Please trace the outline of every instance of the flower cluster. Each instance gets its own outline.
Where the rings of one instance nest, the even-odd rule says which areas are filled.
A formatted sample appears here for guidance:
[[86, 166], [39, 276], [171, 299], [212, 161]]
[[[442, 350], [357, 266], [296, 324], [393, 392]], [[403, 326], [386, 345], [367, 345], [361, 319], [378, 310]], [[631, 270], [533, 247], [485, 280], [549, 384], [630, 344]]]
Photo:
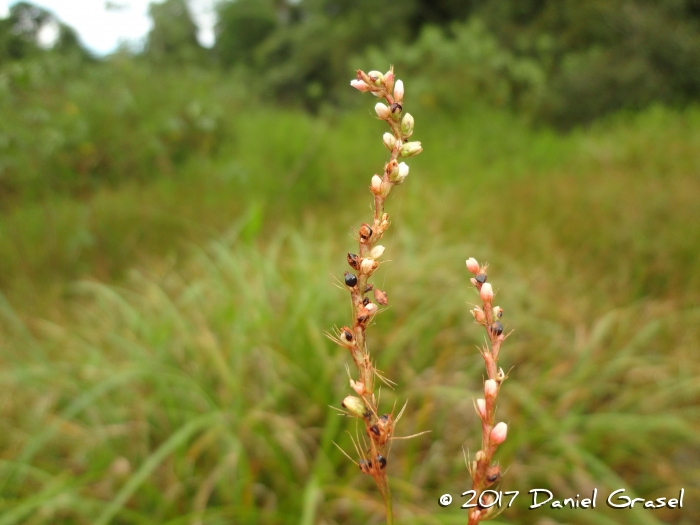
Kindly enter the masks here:
[[[507, 377], [502, 368], [498, 367], [498, 359], [501, 346], [506, 337], [501, 320], [504, 310], [499, 306], [493, 306], [494, 292], [492, 286], [487, 280], [487, 265], [480, 266], [476, 259], [470, 257], [466, 262], [467, 269], [474, 275], [470, 280], [479, 294], [483, 306], [476, 306], [470, 311], [476, 322], [485, 328], [489, 343], [480, 350], [485, 363], [488, 377], [484, 383], [484, 397], [476, 400], [475, 407], [482, 424], [482, 445], [472, 462], [468, 464], [472, 480], [472, 487], [478, 495], [499, 481], [501, 477], [501, 470], [499, 464], [493, 462], [493, 457], [498, 447], [506, 440], [508, 427], [504, 422], [495, 423], [496, 401], [502, 384]], [[483, 520], [492, 519], [499, 511], [496, 506], [477, 507], [470, 510], [468, 524], [475, 525]], [[484, 501], [490, 497], [489, 492], [480, 501]]]
[[404, 183], [409, 173], [409, 166], [402, 160], [418, 155], [422, 150], [421, 143], [408, 140], [414, 132], [414, 118], [408, 113], [403, 113], [404, 86], [401, 80], [394, 80], [393, 68], [386, 73], [358, 71], [351, 85], [362, 92], [369, 92], [387, 103], [378, 102], [375, 107], [376, 116], [389, 125], [390, 131], [383, 134], [382, 141], [391, 154], [381, 174], [375, 174], [371, 179], [370, 190], [374, 197], [374, 216], [371, 223], [363, 223], [357, 231], [358, 250], [347, 254], [347, 262], [353, 272], [345, 272], [343, 282], [350, 295], [353, 312], [352, 325], [343, 327], [328, 335], [333, 341], [348, 349], [358, 370], [358, 379], [350, 379], [350, 385], [356, 396], [347, 396], [342, 403], [346, 414], [360, 419], [364, 425], [365, 435], [357, 437], [356, 449], [360, 458], [357, 464], [361, 471], [373, 477], [384, 499], [387, 509], [387, 523], [392, 523], [391, 497], [386, 476], [386, 469], [394, 427], [401, 415], [386, 414], [380, 415], [375, 388], [375, 377], [387, 382], [375, 369], [367, 348], [365, 333], [368, 326], [381, 307], [388, 304], [388, 294], [369, 283], [369, 279], [378, 268], [385, 249], [379, 242], [390, 225], [389, 216], [384, 210], [385, 200], [395, 186]]

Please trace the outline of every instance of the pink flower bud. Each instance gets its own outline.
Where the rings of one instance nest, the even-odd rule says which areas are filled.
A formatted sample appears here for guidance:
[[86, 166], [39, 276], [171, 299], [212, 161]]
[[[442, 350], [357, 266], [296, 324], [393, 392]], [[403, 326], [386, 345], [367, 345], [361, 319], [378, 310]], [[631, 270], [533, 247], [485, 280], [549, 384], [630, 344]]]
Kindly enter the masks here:
[[385, 120], [389, 119], [391, 114], [390, 108], [384, 104], [380, 102], [375, 105], [375, 110], [378, 117]]
[[498, 445], [502, 444], [505, 440], [507, 435], [507, 424], [503, 422], [500, 422], [493, 428], [490, 434], [490, 440], [492, 444]]
[[478, 413], [482, 420], [486, 420], [487, 418], [486, 408], [486, 404], [484, 399], [479, 398], [476, 402], [477, 406], [477, 409]]
[[484, 384], [484, 391], [486, 399], [492, 399], [496, 397], [498, 392], [498, 386], [496, 381], [492, 379], [487, 379]]
[[374, 175], [372, 178], [371, 183], [371, 191], [376, 195], [380, 195], [382, 192], [382, 180], [378, 175]]
[[366, 92], [370, 90], [371, 89], [369, 85], [364, 82], [365, 81], [355, 79], [350, 82], [350, 85], [355, 88], [362, 92]]
[[394, 87], [394, 74], [393, 69], [384, 74], [384, 83], [386, 90], [390, 93]]
[[477, 323], [483, 324], [486, 320], [485, 314], [481, 308], [477, 307], [476, 307], [470, 311], [474, 317]]
[[355, 382], [354, 380], [350, 379], [350, 385], [355, 391], [358, 395], [363, 396], [366, 391], [364, 383], [359, 381]]
[[394, 88], [394, 98], [395, 102], [401, 103], [403, 99], [404, 95], [404, 86], [402, 80], [398, 79], [400, 80], [397, 80]]
[[480, 292], [480, 296], [482, 301], [487, 304], [491, 303], [493, 299], [494, 294], [493, 293], [492, 287], [490, 283], [487, 282], [482, 284]]
[[479, 266], [478, 261], [474, 258], [470, 258], [466, 260], [466, 266], [468, 270], [469, 271], [474, 274], [478, 274], [479, 270]]

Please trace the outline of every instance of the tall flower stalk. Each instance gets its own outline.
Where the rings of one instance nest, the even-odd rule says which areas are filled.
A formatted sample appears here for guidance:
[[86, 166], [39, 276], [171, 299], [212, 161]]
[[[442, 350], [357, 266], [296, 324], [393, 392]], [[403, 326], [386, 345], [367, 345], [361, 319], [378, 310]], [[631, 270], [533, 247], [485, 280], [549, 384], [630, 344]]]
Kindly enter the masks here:
[[497, 365], [501, 346], [506, 337], [501, 322], [503, 311], [502, 307], [493, 305], [494, 293], [492, 286], [487, 280], [487, 265], [480, 266], [476, 259], [471, 258], [466, 261], [467, 268], [473, 275], [471, 282], [478, 292], [482, 303], [482, 307], [476, 306], [471, 312], [476, 322], [485, 328], [488, 342], [480, 350], [486, 366], [487, 378], [484, 383], [484, 397], [476, 400], [475, 407], [482, 425], [482, 444], [473, 461], [467, 463], [472, 479], [472, 488], [477, 496], [477, 506], [469, 510], [468, 525], [477, 525], [480, 521], [494, 518], [499, 512], [498, 506], [494, 505], [495, 495], [489, 492], [483, 493], [497, 483], [501, 477], [501, 468], [493, 459], [499, 445], [505, 441], [508, 429], [507, 424], [503, 422], [496, 423], [496, 401], [502, 384], [507, 377], [502, 368]]
[[403, 110], [404, 86], [401, 80], [395, 80], [393, 68], [384, 74], [378, 71], [365, 72], [358, 69], [356, 79], [351, 81], [351, 86], [362, 92], [369, 92], [387, 103], [379, 102], [374, 106], [377, 118], [387, 123], [390, 131], [383, 135], [382, 140], [390, 155], [381, 174], [375, 174], [371, 179], [370, 190], [374, 197], [374, 214], [371, 222], [361, 224], [356, 233], [358, 248], [356, 253], [348, 252], [347, 261], [353, 272], [345, 272], [343, 282], [350, 295], [352, 307], [352, 321], [350, 326], [344, 326], [327, 335], [338, 344], [348, 349], [357, 369], [357, 379], [350, 378], [350, 386], [357, 395], [344, 397], [342, 406], [346, 414], [359, 419], [364, 427], [364, 434], [358, 434], [353, 442], [358, 458], [355, 462], [361, 471], [374, 479], [385, 503], [387, 524], [393, 524], [392, 500], [386, 472], [395, 425], [401, 416], [402, 411], [396, 416], [392, 413], [381, 413], [376, 389], [377, 379], [390, 384], [376, 369], [369, 352], [366, 337], [367, 329], [380, 308], [388, 304], [387, 294], [370, 283], [370, 278], [380, 265], [385, 249], [379, 242], [390, 226], [389, 216], [385, 211], [385, 202], [394, 187], [404, 182], [410, 169], [402, 160], [419, 154], [422, 150], [420, 142], [409, 141], [414, 129], [414, 118]]

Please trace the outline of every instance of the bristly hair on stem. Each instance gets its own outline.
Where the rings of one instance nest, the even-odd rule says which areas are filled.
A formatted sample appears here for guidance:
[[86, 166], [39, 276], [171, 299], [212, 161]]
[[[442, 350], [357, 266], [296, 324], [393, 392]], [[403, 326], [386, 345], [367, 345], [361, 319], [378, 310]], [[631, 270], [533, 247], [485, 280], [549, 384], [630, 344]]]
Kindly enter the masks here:
[[414, 129], [414, 118], [403, 110], [404, 86], [401, 80], [395, 81], [393, 67], [387, 72], [371, 71], [366, 73], [360, 69], [350, 85], [362, 92], [369, 92], [387, 103], [379, 102], [374, 106], [377, 118], [387, 123], [390, 131], [382, 135], [382, 142], [389, 151], [389, 158], [380, 174], [376, 174], [371, 177], [369, 188], [374, 197], [374, 213], [372, 219], [358, 228], [355, 237], [358, 243], [358, 250], [347, 253], [346, 260], [352, 271], [345, 272], [341, 282], [350, 294], [353, 318], [349, 326], [334, 329], [332, 333], [326, 333], [327, 337], [349, 351], [358, 372], [357, 380], [350, 377], [350, 386], [356, 395], [348, 395], [341, 404], [346, 414], [361, 420], [367, 437], [367, 443], [360, 443], [360, 439], [353, 440], [353, 446], [360, 457], [357, 463], [361, 472], [373, 478], [385, 503], [387, 524], [393, 524], [392, 500], [387, 477], [387, 467], [395, 425], [401, 415], [394, 417], [394, 411], [382, 414], [379, 408], [379, 396], [375, 394], [375, 377], [390, 386], [392, 382], [384, 377], [375, 367], [367, 347], [366, 330], [381, 306], [388, 306], [388, 294], [384, 291], [376, 288], [368, 281], [379, 266], [385, 249], [379, 242], [390, 226], [389, 215], [384, 211], [385, 202], [394, 187], [403, 183], [408, 175], [409, 167], [403, 160], [418, 155], [422, 150], [421, 142], [409, 141]]
[[501, 466], [493, 460], [497, 447], [504, 442], [507, 436], [508, 426], [503, 422], [496, 423], [496, 400], [501, 387], [507, 377], [502, 368], [498, 367], [498, 360], [501, 346], [506, 337], [501, 320], [504, 312], [501, 306], [493, 306], [494, 292], [492, 286], [488, 281], [487, 272], [488, 265], [480, 265], [476, 259], [470, 257], [466, 262], [467, 269], [474, 275], [471, 282], [479, 294], [483, 306], [475, 306], [471, 311], [476, 323], [484, 326], [487, 336], [487, 343], [480, 351], [485, 363], [488, 378], [484, 381], [484, 397], [477, 399], [474, 403], [475, 409], [481, 421], [482, 431], [482, 444], [473, 461], [467, 460], [467, 466], [472, 478], [472, 489], [476, 492], [478, 505], [468, 511], [468, 525], [476, 525], [481, 521], [494, 519], [503, 509], [494, 504], [494, 497], [491, 492], [482, 493], [500, 482], [502, 475]]

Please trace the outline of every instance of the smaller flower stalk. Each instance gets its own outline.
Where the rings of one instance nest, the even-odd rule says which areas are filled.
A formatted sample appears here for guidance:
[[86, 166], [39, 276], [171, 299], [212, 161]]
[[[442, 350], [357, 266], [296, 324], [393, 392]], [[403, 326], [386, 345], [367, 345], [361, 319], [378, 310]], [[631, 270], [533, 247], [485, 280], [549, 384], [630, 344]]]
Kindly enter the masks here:
[[[358, 419], [364, 428], [364, 433], [357, 436], [353, 443], [359, 458], [356, 463], [362, 473], [372, 476], [385, 503], [387, 524], [393, 524], [392, 500], [387, 477], [387, 468], [395, 426], [402, 414], [403, 409], [396, 416], [392, 413], [382, 413], [379, 408], [379, 396], [375, 394], [375, 379], [390, 383], [375, 368], [367, 346], [366, 332], [380, 306], [388, 306], [388, 293], [375, 287], [368, 281], [380, 265], [385, 249], [379, 242], [390, 225], [389, 216], [384, 210], [385, 202], [394, 187], [404, 182], [409, 174], [409, 166], [402, 160], [418, 155], [423, 150], [420, 141], [407, 142], [415, 127], [412, 115], [403, 113], [404, 85], [401, 80], [395, 80], [393, 68], [384, 74], [378, 71], [365, 72], [358, 69], [356, 78], [349, 83], [361, 92], [369, 92], [385, 102], [377, 102], [374, 108], [377, 118], [386, 122], [390, 130], [382, 135], [382, 142], [390, 154], [382, 173], [372, 176], [369, 188], [374, 198], [374, 215], [371, 223], [363, 223], [357, 231], [356, 239], [359, 245], [356, 253], [348, 253], [346, 259], [353, 272], [345, 272], [344, 283], [350, 294], [353, 316], [352, 324], [336, 330], [334, 334], [327, 334], [332, 340], [349, 351], [357, 370], [358, 378], [350, 377], [350, 386], [356, 395], [348, 395], [341, 404], [346, 414]], [[372, 291], [374, 302], [367, 296]]]
[[496, 403], [499, 391], [507, 376], [497, 364], [502, 343], [506, 339], [501, 322], [504, 310], [499, 306], [493, 306], [494, 292], [492, 285], [487, 280], [487, 265], [480, 266], [476, 259], [470, 258], [466, 260], [467, 270], [473, 274], [471, 281], [479, 295], [482, 305], [474, 307], [471, 311], [476, 323], [485, 328], [488, 342], [480, 351], [484, 360], [488, 377], [484, 382], [483, 398], [475, 400], [475, 409], [481, 421], [482, 431], [482, 444], [473, 461], [467, 463], [472, 479], [472, 488], [481, 499], [476, 500], [485, 503], [469, 510], [468, 525], [476, 525], [480, 522], [494, 518], [501, 512], [497, 505], [488, 506], [487, 498], [491, 497], [489, 492], [481, 498], [482, 493], [499, 482], [501, 477], [501, 467], [493, 459], [499, 445], [506, 441], [508, 430], [507, 423], [496, 421]]

